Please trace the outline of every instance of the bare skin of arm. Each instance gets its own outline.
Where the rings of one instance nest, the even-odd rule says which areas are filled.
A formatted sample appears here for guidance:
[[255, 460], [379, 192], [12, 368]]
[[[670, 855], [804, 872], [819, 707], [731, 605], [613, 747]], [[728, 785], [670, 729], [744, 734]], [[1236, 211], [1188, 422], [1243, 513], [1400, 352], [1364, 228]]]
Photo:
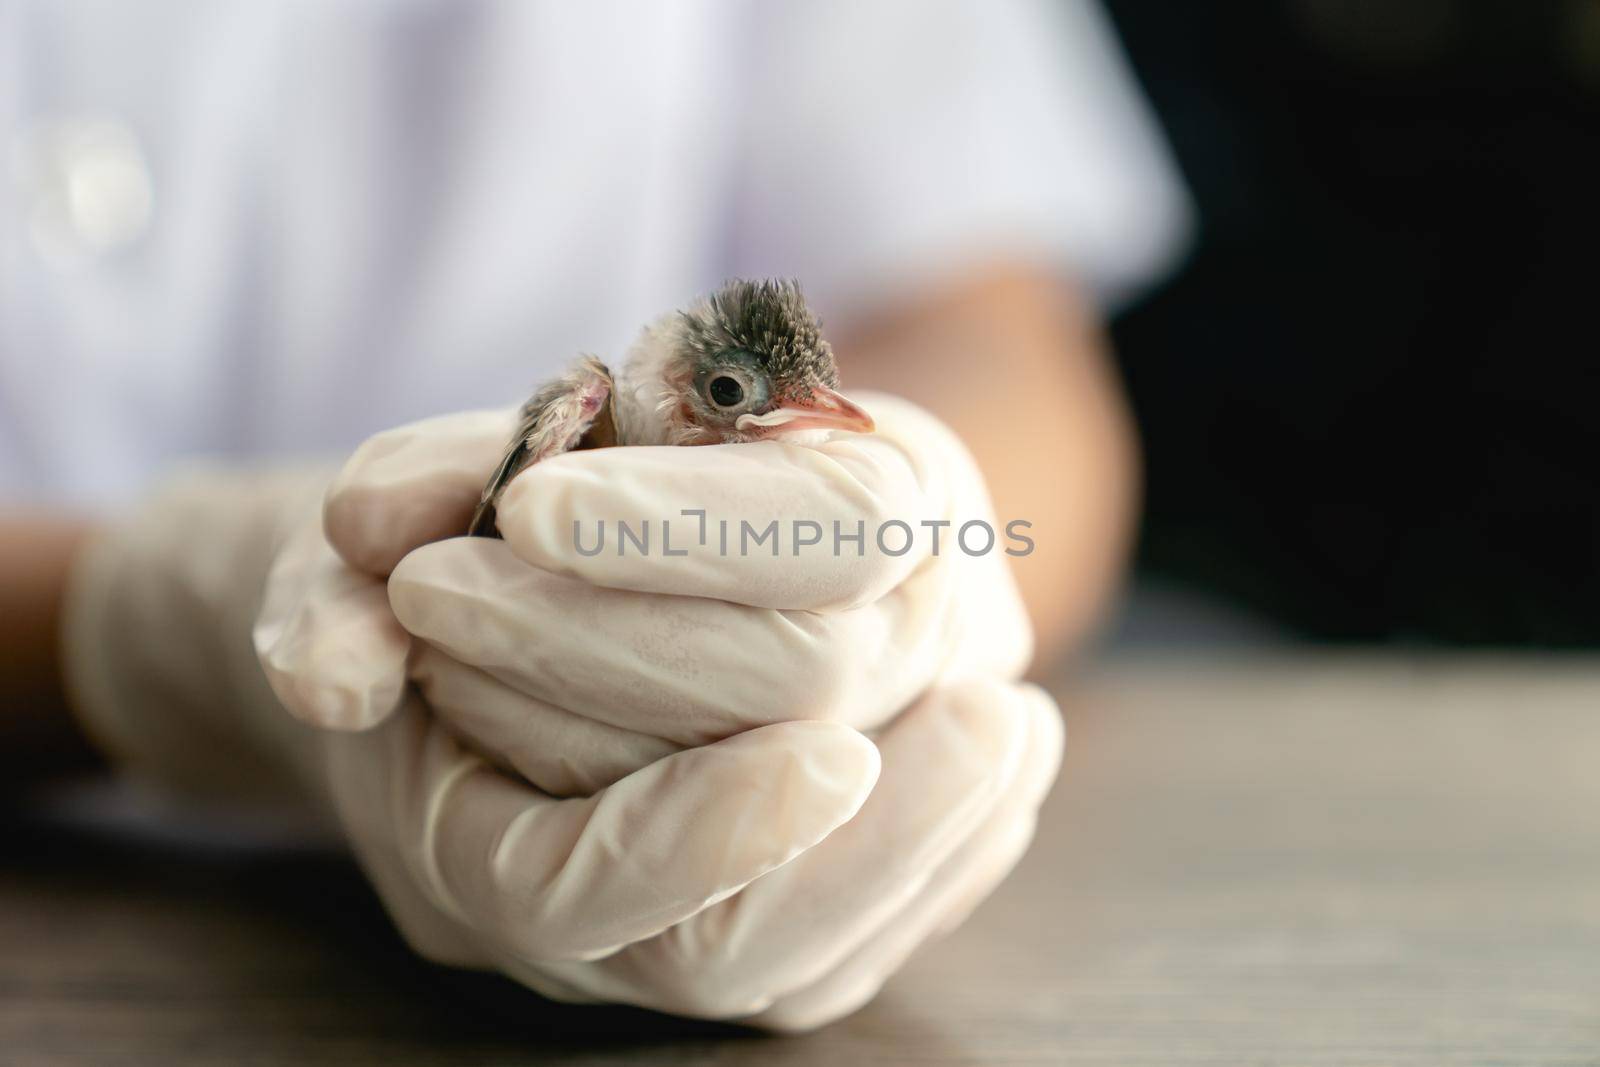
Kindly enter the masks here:
[[71, 560], [91, 528], [85, 519], [48, 514], [0, 516], [0, 778], [8, 788], [99, 766], [99, 760], [68, 714], [62, 683], [59, 637], [63, 593]]
[[940, 416], [964, 439], [987, 477], [1001, 526], [1013, 518], [1031, 521], [1035, 551], [1012, 562], [1039, 639], [1035, 670], [1046, 668], [1082, 642], [1103, 614], [1124, 573], [1137, 501], [1138, 459], [1131, 423], [1094, 310], [1062, 279], [1040, 268], [997, 266], [974, 273], [939, 292], [849, 327], [835, 339], [849, 386], [880, 389], [906, 396]]

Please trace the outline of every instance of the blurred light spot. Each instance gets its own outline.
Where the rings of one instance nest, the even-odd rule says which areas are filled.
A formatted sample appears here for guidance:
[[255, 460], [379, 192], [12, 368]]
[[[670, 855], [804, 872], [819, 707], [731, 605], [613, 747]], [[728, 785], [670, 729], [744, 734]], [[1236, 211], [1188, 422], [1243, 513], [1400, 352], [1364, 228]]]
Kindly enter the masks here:
[[153, 193], [148, 166], [136, 136], [126, 123], [108, 118], [69, 118], [37, 123], [18, 132], [12, 149], [13, 172], [27, 216], [30, 237], [37, 254], [55, 266], [73, 267], [133, 244], [148, 230], [153, 205]]

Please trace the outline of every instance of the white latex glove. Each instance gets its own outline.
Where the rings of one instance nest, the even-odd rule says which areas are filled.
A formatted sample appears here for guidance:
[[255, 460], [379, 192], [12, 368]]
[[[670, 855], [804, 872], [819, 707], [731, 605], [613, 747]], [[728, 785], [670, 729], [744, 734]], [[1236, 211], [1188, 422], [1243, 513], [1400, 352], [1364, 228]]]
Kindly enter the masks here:
[[[266, 476], [232, 468], [196, 471], [150, 498], [136, 512], [97, 535], [75, 565], [65, 611], [65, 663], [78, 714], [109, 755], [146, 782], [233, 801], [286, 800], [334, 814], [403, 932], [422, 953], [439, 961], [517, 969], [533, 959], [571, 960], [606, 954], [617, 946], [648, 941], [814, 846], [858, 811], [877, 779], [880, 761], [873, 744], [848, 727], [826, 723], [783, 723], [659, 759], [590, 797], [557, 800], [467, 754], [415, 697], [380, 729], [357, 735], [314, 730], [287, 716], [262, 676], [249, 635], [272, 560], [285, 587], [317, 586], [320, 596], [298, 603], [321, 637], [308, 663], [343, 680], [361, 673], [381, 681], [399, 641], [380, 584], [345, 567], [321, 538], [319, 513], [326, 472]], [[524, 979], [555, 995], [580, 996], [554, 977]]]
[[[389, 578], [388, 597], [403, 628], [427, 643], [414, 655], [413, 674], [434, 706], [482, 741], [486, 752], [508, 754], [528, 722], [564, 708], [591, 720], [687, 746], [763, 723], [813, 717], [868, 728], [880, 725], [935, 683], [1019, 676], [1031, 656], [1031, 634], [981, 476], [966, 450], [937, 420], [895, 397], [869, 397], [880, 430], [874, 435], [840, 434], [815, 447], [776, 443], [596, 450], [561, 455], [531, 468], [513, 482], [498, 507], [503, 541], [456, 537], [505, 441], [510, 414], [473, 413], [430, 420], [377, 435], [360, 448], [330, 489], [324, 513], [327, 538], [354, 570]], [[394, 630], [384, 683], [312, 659], [333, 656], [324, 638], [329, 602], [376, 597], [372, 584], [344, 589], [350, 575], [324, 559], [333, 597], [308, 574], [281, 583], [257, 634], [265, 668], [291, 710], [313, 724], [338, 729], [365, 729], [399, 705], [395, 665], [406, 655], [404, 637]], [[998, 531], [992, 552], [970, 557], [956, 543], [960, 525], [983, 520]], [[651, 522], [651, 552], [618, 551], [617, 520]], [[912, 527], [911, 547], [895, 556], [881, 549], [873, 533], [892, 520]], [[776, 520], [782, 540], [775, 558], [768, 543], [740, 554], [741, 523], [759, 530]], [[795, 550], [790, 536], [796, 519], [817, 524], [825, 543]], [[598, 519], [606, 523], [605, 549], [591, 557], [574, 550], [574, 522], [591, 549]], [[833, 527], [866, 531], [864, 547], [831, 551]], [[517, 768], [548, 789], [548, 769], [532, 764]], [[672, 556], [663, 553], [662, 520], [673, 523]], [[884, 543], [898, 553], [906, 531], [890, 530]], [[682, 512], [704, 510], [708, 544], [697, 544], [702, 520]], [[284, 568], [311, 566], [303, 555], [285, 560]], [[729, 527], [729, 550], [720, 552], [721, 523]]]
[[[361, 579], [309, 531], [281, 560], [257, 636], [269, 676], [295, 713], [323, 725], [357, 729], [385, 719], [399, 701], [407, 639], [375, 604], [379, 576], [400, 564], [388, 586], [397, 615], [423, 640], [410, 655], [422, 695], [374, 734], [351, 736], [335, 783], [355, 807], [385, 795], [399, 853], [366, 858], [410, 940], [434, 958], [495, 964], [550, 995], [621, 1000], [688, 1014], [749, 1018], [769, 1026], [812, 1027], [860, 1005], [915, 946], [981, 900], [1021, 853], [1059, 757], [1059, 721], [1046, 696], [1005, 682], [1027, 661], [1027, 628], [1002, 556], [965, 557], [946, 529], [940, 556], [923, 529], [919, 548], [895, 558], [875, 550], [871, 532], [884, 520], [987, 518], [982, 484], [964, 451], [937, 422], [899, 402], [874, 400], [881, 435], [839, 438], [814, 449], [788, 445], [612, 450], [561, 457], [522, 475], [501, 504], [503, 542], [462, 538], [410, 549], [461, 530], [509, 429], [508, 415], [457, 415], [380, 435], [361, 448], [328, 495], [324, 525], [346, 560], [375, 577]], [[480, 857], [496, 837], [443, 832], [435, 796], [491, 772], [437, 726], [440, 718], [483, 757], [512, 767], [553, 795], [586, 794], [686, 745], [765, 735], [797, 717], [876, 727], [927, 691], [879, 740], [884, 776], [854, 820], [741, 892], [646, 940], [586, 941], [540, 920], [506, 926], [431, 871], [443, 856]], [[706, 557], [586, 558], [571, 550], [571, 519], [680, 519], [685, 506], [736, 520], [864, 521], [869, 536], [862, 556]]]
[[319, 776], [310, 773], [313, 751], [326, 742], [318, 733], [287, 719], [261, 672], [250, 637], [268, 570], [293, 528], [314, 517], [332, 471], [318, 468], [270, 472], [221, 466], [195, 468], [173, 479], [123, 518], [94, 535], [74, 562], [64, 603], [62, 644], [65, 681], [75, 713], [89, 735], [126, 773], [150, 783], [237, 801], [316, 798]]

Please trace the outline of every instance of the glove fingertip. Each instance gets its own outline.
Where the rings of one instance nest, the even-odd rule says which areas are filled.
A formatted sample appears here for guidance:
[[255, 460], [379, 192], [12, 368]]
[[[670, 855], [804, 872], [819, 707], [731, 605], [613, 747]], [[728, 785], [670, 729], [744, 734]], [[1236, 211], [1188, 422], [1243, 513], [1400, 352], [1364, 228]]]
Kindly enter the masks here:
[[1018, 785], [1019, 790], [1034, 804], [1041, 802], [1059, 773], [1066, 748], [1067, 732], [1065, 721], [1055, 700], [1043, 688], [1025, 683], [1018, 688], [1028, 707], [1030, 728], [1028, 761]]
[[314, 728], [343, 732], [360, 732], [378, 725], [390, 716], [400, 705], [403, 686], [392, 686], [379, 682], [363, 688], [319, 684], [293, 671], [278, 670], [263, 662], [264, 674], [280, 702], [292, 717]]
[[338, 631], [307, 633], [305, 620], [298, 615], [285, 624], [259, 623], [252, 635], [260, 668], [274, 695], [291, 716], [313, 727], [341, 731], [363, 731], [391, 716], [402, 700], [405, 684], [404, 665], [410, 642], [397, 625], [366, 636], [359, 646], [350, 644], [350, 633], [342, 634], [343, 640], [332, 640]]
[[375, 435], [357, 448], [328, 489], [323, 504], [323, 534], [341, 558], [352, 567], [374, 576], [386, 576], [408, 552], [423, 544], [464, 533], [485, 482], [504, 448], [509, 429], [507, 412], [467, 412], [425, 420]]
[[760, 728], [751, 734], [771, 734], [773, 740], [779, 740], [793, 771], [804, 778], [807, 804], [831, 803], [836, 817], [834, 828], [854, 817], [875, 787], [882, 770], [881, 755], [876, 745], [863, 734], [841, 723], [817, 720], [798, 720]]
[[384, 518], [381, 508], [374, 508], [370, 493], [359, 487], [349, 487], [336, 482], [329, 490], [323, 502], [322, 517], [323, 533], [329, 544], [346, 564], [364, 573], [379, 576], [387, 575], [404, 554], [402, 547], [377, 534], [374, 518]]

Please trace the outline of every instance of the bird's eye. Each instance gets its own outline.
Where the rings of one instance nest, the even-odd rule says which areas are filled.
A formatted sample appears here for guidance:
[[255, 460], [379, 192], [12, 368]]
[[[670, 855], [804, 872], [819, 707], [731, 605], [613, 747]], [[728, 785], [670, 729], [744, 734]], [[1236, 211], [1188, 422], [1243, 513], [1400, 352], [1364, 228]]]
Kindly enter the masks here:
[[731, 377], [725, 375], [713, 378], [708, 384], [708, 392], [711, 399], [717, 406], [725, 408], [733, 407], [743, 401], [745, 394], [744, 388], [739, 381]]

